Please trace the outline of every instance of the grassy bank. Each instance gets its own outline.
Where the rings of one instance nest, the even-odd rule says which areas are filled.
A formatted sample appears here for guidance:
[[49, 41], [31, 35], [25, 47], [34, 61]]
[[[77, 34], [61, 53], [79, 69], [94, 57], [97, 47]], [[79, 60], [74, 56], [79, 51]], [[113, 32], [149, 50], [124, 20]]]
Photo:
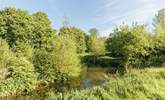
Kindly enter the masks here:
[[54, 95], [51, 93], [49, 93], [49, 95], [50, 99], [67, 100], [124, 100], [122, 99], [131, 100], [165, 100], [165, 68], [146, 68], [148, 69], [138, 70], [132, 70], [128, 73], [123, 76], [116, 75], [115, 79], [111, 80], [106, 84], [104, 86], [78, 91], [69, 92], [69, 93], [64, 95], [60, 94], [58, 95]]

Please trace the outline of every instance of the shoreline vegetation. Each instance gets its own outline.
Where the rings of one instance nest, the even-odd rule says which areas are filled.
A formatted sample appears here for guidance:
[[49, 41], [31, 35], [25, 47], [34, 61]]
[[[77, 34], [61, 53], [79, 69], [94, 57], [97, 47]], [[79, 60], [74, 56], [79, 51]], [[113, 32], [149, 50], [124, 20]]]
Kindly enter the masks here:
[[165, 9], [161, 9], [153, 18], [153, 35], [147, 30], [146, 25], [135, 23], [128, 25], [124, 24], [117, 26], [109, 36], [105, 37], [101, 37], [98, 28], [91, 28], [88, 33], [74, 26], [64, 26], [58, 31], [51, 26], [51, 22], [48, 17], [44, 12], [38, 12], [31, 14], [25, 10], [8, 7], [0, 10], [0, 99], [3, 100], [165, 100], [165, 26]]
[[43, 98], [38, 95], [25, 96], [19, 97], [8, 97], [1, 100], [15, 100], [16, 98], [19, 100], [39, 100], [45, 98], [43, 99], [50, 100], [95, 100], [101, 100], [103, 99], [108, 100], [112, 100], [116, 99], [120, 100], [124, 99], [128, 100], [132, 99], [137, 100], [141, 99], [146, 100], [150, 99], [153, 100], [164, 100], [165, 98], [165, 84], [164, 86], [165, 78], [165, 68], [159, 68], [151, 67], [153, 68], [137, 69], [131, 69], [130, 72], [122, 76], [118, 74], [114, 74], [116, 75], [110, 81], [103, 85], [85, 89], [81, 90], [74, 90], [69, 92], [63, 93], [59, 93], [55, 94], [51, 91], [47, 92]]

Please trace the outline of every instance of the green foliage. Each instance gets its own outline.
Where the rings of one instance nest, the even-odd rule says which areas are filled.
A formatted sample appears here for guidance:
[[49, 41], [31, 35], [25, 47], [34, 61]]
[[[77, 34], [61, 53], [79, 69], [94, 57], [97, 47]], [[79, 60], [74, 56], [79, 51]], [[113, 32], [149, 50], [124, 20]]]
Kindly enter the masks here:
[[66, 35], [72, 39], [73, 39], [76, 44], [78, 54], [79, 53], [84, 53], [86, 49], [85, 36], [85, 32], [78, 28], [74, 27], [62, 27], [60, 30], [59, 35]]
[[[155, 65], [165, 64], [165, 9], [160, 10], [154, 19], [154, 25], [156, 34], [151, 35], [147, 34], [144, 25], [133, 24], [132, 26], [122, 25], [116, 28], [106, 41], [106, 45], [108, 50], [108, 56], [105, 52], [105, 38], [101, 38], [99, 35], [99, 31], [95, 28], [90, 29], [90, 35], [86, 35], [85, 32], [78, 28], [65, 26], [60, 29], [59, 35], [55, 35], [56, 31], [51, 27], [51, 23], [46, 14], [42, 12], [38, 12], [33, 14], [30, 14], [26, 11], [20, 9], [10, 8], [6, 8], [0, 11], [0, 80], [0, 97], [11, 95], [18, 95], [25, 92], [35, 91], [36, 88], [43, 88], [42, 85], [44, 85], [48, 90], [51, 89], [47, 95], [49, 95], [50, 99], [78, 100], [84, 99], [89, 100], [93, 99], [95, 100], [134, 99], [165, 99], [164, 87], [165, 73], [165, 69], [146, 69], [138, 71], [132, 70], [123, 76], [116, 76], [108, 83], [101, 87], [95, 87], [87, 90], [73, 91], [58, 95], [54, 95], [54, 89], [62, 88], [62, 86], [68, 84], [78, 77], [81, 74], [80, 53], [83, 54], [86, 50], [90, 54], [85, 56], [85, 63], [91, 63], [93, 60], [95, 65], [110, 66], [114, 66], [118, 69], [121, 65], [123, 73], [129, 67], [142, 67], [146, 64], [150, 66]], [[75, 87], [78, 82], [73, 84]], [[44, 83], [47, 83], [46, 87]]]
[[90, 35], [94, 37], [95, 37], [99, 36], [99, 32], [98, 29], [94, 28], [91, 28], [89, 31]]
[[0, 62], [0, 97], [11, 95], [13, 95], [21, 93], [26, 90], [26, 91], [30, 91], [34, 89], [36, 85], [36, 74], [34, 72], [34, 68], [32, 64], [24, 58], [20, 57], [20, 58], [14, 56], [14, 55], [9, 49], [8, 45], [4, 40], [0, 39], [0, 55], [1, 53]]
[[0, 59], [0, 63], [2, 66], [6, 64], [2, 63], [9, 58], [7, 57], [10, 57], [11, 54], [12, 56], [12, 54], [9, 49], [9, 47], [6, 41], [0, 38], [0, 50], [1, 54]]
[[32, 61], [33, 51], [33, 49], [29, 43], [20, 42], [16, 42], [16, 46], [15, 44], [11, 49], [15, 54], [17, 57], [24, 57], [30, 61]]
[[105, 47], [104, 40], [100, 38], [97, 39], [97, 38], [93, 39], [92, 38], [92, 42], [91, 45], [92, 43], [91, 48], [91, 52], [96, 55], [99, 55], [104, 53], [105, 51]]
[[75, 77], [79, 75], [80, 69], [80, 62], [78, 56], [78, 54], [76, 52], [76, 47], [74, 42], [70, 39], [64, 36], [64, 37], [62, 36], [60, 37], [58, 37], [54, 45], [55, 49], [54, 47], [54, 53], [57, 54], [53, 56], [53, 59], [56, 61], [55, 64], [59, 70], [60, 73], [65, 74], [70, 77]]
[[135, 65], [135, 66], [140, 64], [141, 62], [139, 58], [147, 56], [149, 54], [148, 52], [149, 44], [148, 40], [146, 36], [147, 35], [145, 29], [146, 28], [142, 25], [139, 25], [135, 24], [131, 27], [127, 26], [128, 25], [123, 25], [118, 28], [116, 28], [112, 34], [111, 33], [107, 42], [107, 47], [112, 54], [116, 57], [121, 57], [123, 61], [124, 66], [127, 67], [129, 66], [127, 65]]
[[66, 37], [61, 36], [57, 38], [56, 37], [55, 41], [52, 46], [53, 47], [52, 51], [48, 52], [44, 50], [40, 50], [35, 52], [34, 62], [36, 69], [39, 74], [39, 79], [45, 80], [53, 82], [55, 80], [65, 80], [72, 77], [77, 77], [79, 74], [81, 70], [80, 67], [80, 62], [78, 56], [76, 52], [76, 48], [75, 44], [71, 39]]
[[155, 37], [154, 43], [155, 41], [155, 45], [156, 47], [154, 48], [161, 50], [161, 51], [165, 51], [165, 44], [164, 46], [165, 42], [165, 9], [163, 9], [159, 11], [157, 15], [156, 15], [154, 19], [154, 23], [155, 31], [156, 33], [154, 39]]
[[49, 49], [49, 46], [51, 45], [49, 45], [55, 37], [55, 35], [56, 31], [51, 27], [51, 23], [49, 19], [48, 20], [48, 16], [44, 13], [42, 12], [38, 12], [34, 14], [33, 13], [34, 24], [34, 28], [32, 36], [31, 34], [32, 43], [34, 48], [42, 48]]
[[157, 33], [155, 36], [154, 41], [155, 49], [157, 49], [159, 53], [160, 52], [162, 52], [160, 51], [165, 52], [165, 44], [164, 46], [165, 42], [165, 33]]
[[154, 23], [153, 24], [155, 28], [155, 32], [158, 33], [165, 33], [165, 9], [160, 9], [162, 10], [159, 10], [158, 14], [154, 16], [156, 17], [153, 19]]
[[52, 81], [56, 78], [56, 69], [54, 65], [54, 62], [51, 56], [51, 53], [50, 53], [43, 49], [44, 50], [38, 50], [40, 49], [36, 50], [35, 51], [33, 57], [33, 63], [35, 67], [35, 69], [38, 74], [38, 79], [40, 80], [49, 81], [47, 82]]
[[155, 30], [156, 33], [152, 35], [152, 41], [153, 49], [151, 50], [150, 61], [151, 65], [154, 65], [159, 66], [165, 62], [165, 27], [164, 29], [165, 25], [165, 9], [163, 9], [159, 11], [157, 15], [156, 15], [154, 19], [154, 24], [153, 22]]
[[41, 12], [38, 12], [32, 15], [31, 15], [26, 11], [20, 9], [10, 8], [5, 8], [5, 9], [0, 11], [0, 23], [1, 21], [0, 28], [0, 37], [7, 40], [7, 41], [11, 48], [12, 47], [18, 43], [16, 42], [22, 42], [26, 43], [28, 42], [35, 48], [43, 48], [47, 49], [49, 45], [48, 44], [51, 39], [54, 38], [55, 34], [55, 32], [53, 28], [52, 30], [51, 24], [46, 14]]
[[30, 38], [29, 36], [31, 35], [33, 27], [32, 24], [33, 20], [32, 22], [32, 18], [28, 13], [28, 12], [18, 9], [11, 8], [7, 8], [5, 9], [0, 11], [0, 15], [1, 15], [4, 22], [2, 24], [0, 30], [1, 28], [0, 32], [1, 34], [0, 36], [5, 39], [6, 39], [10, 46], [11, 48], [16, 42], [17, 41], [24, 41], [24, 42], [29, 40]]
[[91, 35], [94, 33], [90, 33], [92, 34], [88, 37], [87, 45], [88, 43], [87, 47], [88, 45], [88, 52], [89, 52], [95, 55], [100, 55], [105, 53], [105, 42], [104, 38], [102, 38], [96, 35]]

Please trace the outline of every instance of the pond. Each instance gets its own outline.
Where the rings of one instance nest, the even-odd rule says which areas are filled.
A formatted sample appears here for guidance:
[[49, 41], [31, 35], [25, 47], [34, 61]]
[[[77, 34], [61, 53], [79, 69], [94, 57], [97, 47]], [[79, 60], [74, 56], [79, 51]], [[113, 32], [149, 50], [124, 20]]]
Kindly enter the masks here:
[[106, 83], [106, 81], [107, 83], [109, 79], [108, 72], [109, 69], [108, 68], [94, 67], [90, 67], [92, 68], [87, 68], [86, 74], [80, 79], [82, 79], [81, 88], [84, 89], [93, 87], [98, 85], [102, 85]]
[[[69, 89], [73, 89], [80, 90], [90, 88], [92, 87], [106, 84], [110, 79], [110, 75], [108, 74], [109, 70], [108, 68], [95, 67], [91, 67], [89, 68], [85, 67], [82, 72], [79, 78], [75, 79], [71, 81], [66, 84], [65, 83], [65, 88], [67, 92]], [[25, 96], [20, 96], [16, 97], [7, 97], [0, 100], [30, 100]], [[37, 98], [39, 97], [39, 98], [43, 96], [43, 95], [39, 93], [38, 95], [37, 93], [37, 97], [35, 97], [35, 95], [30, 96], [30, 97], [28, 95], [28, 98]], [[60, 83], [57, 85], [57, 89], [59, 86], [61, 89]]]
[[113, 74], [109, 74], [110, 68], [94, 67], [83, 67], [82, 71], [80, 75], [80, 77], [74, 78], [70, 80], [69, 79], [66, 83], [58, 82], [53, 85], [58, 92], [65, 92], [71, 90], [80, 90], [90, 88], [96, 86], [103, 85], [107, 83], [112, 75]]

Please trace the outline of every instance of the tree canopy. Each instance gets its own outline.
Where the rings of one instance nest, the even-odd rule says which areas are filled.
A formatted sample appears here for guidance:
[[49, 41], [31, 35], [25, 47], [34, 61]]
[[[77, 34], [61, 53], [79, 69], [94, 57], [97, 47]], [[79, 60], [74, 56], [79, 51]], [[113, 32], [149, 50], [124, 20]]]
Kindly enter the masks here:
[[93, 53], [95, 55], [99, 55], [105, 53], [105, 39], [99, 36], [99, 33], [97, 29], [95, 28], [93, 28], [89, 30], [90, 35], [87, 36], [87, 42], [86, 40], [87, 44], [88, 52]]
[[7, 40], [7, 41], [10, 46], [11, 47], [18, 44], [17, 43], [17, 42], [21, 42], [28, 43], [35, 48], [42, 48], [40, 47], [48, 48], [48, 42], [50, 42], [53, 37], [54, 39], [55, 35], [55, 31], [51, 26], [51, 24], [46, 14], [41, 12], [38, 12], [32, 15], [31, 15], [26, 11], [19, 9], [9, 8], [5, 8], [5, 9], [0, 11], [0, 24], [1, 22], [0, 27], [1, 25], [0, 32], [0, 37]]
[[161, 9], [160, 11], [159, 9], [157, 16], [156, 14], [153, 20], [154, 21], [153, 24], [155, 28], [155, 32], [158, 33], [165, 33], [165, 9]]
[[78, 28], [74, 27], [62, 27], [60, 30], [59, 35], [66, 35], [72, 39], [73, 39], [76, 44], [78, 54], [79, 53], [84, 53], [86, 49], [85, 36], [85, 32]]
[[121, 57], [123, 60], [124, 66], [126, 66], [130, 65], [134, 63], [139, 63], [138, 60], [139, 57], [143, 57], [147, 55], [148, 55], [147, 49], [149, 46], [148, 39], [147, 41], [145, 27], [146, 26], [142, 25], [133, 24], [133, 26], [131, 27], [124, 25], [120, 26], [114, 30], [112, 34], [110, 34], [108, 41], [108, 48], [110, 52], [117, 57]]
[[155, 49], [157, 49], [159, 53], [161, 53], [165, 52], [165, 9], [161, 9], [158, 13], [159, 14], [155, 15], [154, 19], [154, 23], [152, 24], [154, 24], [155, 32], [156, 32], [154, 36], [155, 38], [154, 37], [155, 41], [154, 39], [155, 45]]

